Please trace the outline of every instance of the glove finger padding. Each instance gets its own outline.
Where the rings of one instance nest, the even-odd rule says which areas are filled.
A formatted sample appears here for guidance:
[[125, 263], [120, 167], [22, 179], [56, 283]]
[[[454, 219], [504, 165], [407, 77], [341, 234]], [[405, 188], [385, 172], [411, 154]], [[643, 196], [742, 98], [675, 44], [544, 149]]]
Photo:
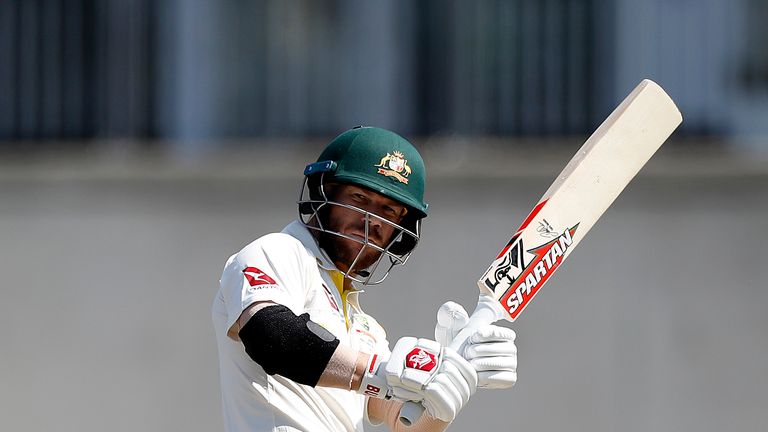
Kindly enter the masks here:
[[449, 346], [455, 337], [466, 325], [469, 321], [469, 316], [466, 310], [460, 305], [454, 302], [450, 301], [445, 303], [438, 309], [437, 316], [437, 323], [435, 329], [435, 340], [442, 345]]
[[430, 383], [425, 390], [425, 395], [423, 403], [428, 414], [435, 418], [437, 418], [446, 422], [451, 422], [456, 416], [464, 403], [460, 390], [454, 384], [451, 378], [444, 375], [438, 375], [433, 382]]
[[469, 320], [469, 316], [466, 310], [459, 304], [452, 301], [445, 302], [438, 310], [437, 317], [438, 323], [445, 327], [457, 328], [461, 329], [466, 325]]
[[517, 356], [517, 349], [514, 342], [509, 341], [507, 342], [493, 342], [476, 344], [467, 344], [462, 351], [464, 358], [469, 359], [482, 357], [503, 356]]
[[444, 348], [444, 355], [439, 374], [425, 388], [424, 404], [427, 411], [431, 416], [450, 423], [475, 392], [477, 381], [477, 374], [471, 365], [454, 351], [449, 348]]
[[491, 324], [476, 329], [469, 338], [469, 343], [501, 342], [509, 341], [513, 343], [516, 338], [516, 333], [511, 329]]
[[503, 327], [492, 325], [477, 328], [468, 339], [468, 343], [463, 348], [461, 353], [470, 363], [478, 373], [478, 388], [490, 389], [511, 388], [517, 381], [517, 349], [514, 342], [516, 336], [513, 330]]
[[517, 376], [516, 372], [506, 371], [483, 371], [478, 373], [478, 382], [479, 380], [478, 388], [489, 389], [504, 389], [512, 387], [517, 382]]
[[453, 349], [446, 347], [444, 350], [444, 363], [447, 367], [448, 363], [455, 368], [461, 376], [461, 382], [467, 383], [470, 389], [470, 395], [473, 394], [477, 384], [477, 379], [476, 372], [473, 366]]
[[476, 372], [487, 371], [510, 371], [515, 372], [517, 365], [517, 358], [512, 357], [497, 356], [499, 357], [484, 357], [469, 359], [469, 363], [473, 366]]

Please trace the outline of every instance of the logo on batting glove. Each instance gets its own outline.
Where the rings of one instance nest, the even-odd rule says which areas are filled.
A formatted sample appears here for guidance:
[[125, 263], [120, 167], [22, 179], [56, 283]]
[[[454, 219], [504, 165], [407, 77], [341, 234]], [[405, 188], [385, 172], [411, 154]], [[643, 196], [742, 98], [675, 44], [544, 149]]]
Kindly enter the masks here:
[[432, 371], [437, 365], [436, 355], [423, 349], [416, 347], [406, 357], [406, 367], [413, 369], [416, 369], [428, 372]]

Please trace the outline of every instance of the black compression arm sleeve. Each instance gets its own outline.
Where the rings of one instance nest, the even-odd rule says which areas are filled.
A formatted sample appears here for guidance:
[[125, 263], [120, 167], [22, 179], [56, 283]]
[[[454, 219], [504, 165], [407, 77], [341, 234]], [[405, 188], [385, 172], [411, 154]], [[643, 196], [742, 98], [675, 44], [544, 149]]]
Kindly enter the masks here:
[[282, 305], [267, 306], [255, 313], [240, 330], [239, 335], [247, 354], [269, 374], [278, 374], [302, 384], [315, 386], [339, 343], [338, 339], [318, 324], [310, 320], [307, 313], [297, 316], [288, 308]]

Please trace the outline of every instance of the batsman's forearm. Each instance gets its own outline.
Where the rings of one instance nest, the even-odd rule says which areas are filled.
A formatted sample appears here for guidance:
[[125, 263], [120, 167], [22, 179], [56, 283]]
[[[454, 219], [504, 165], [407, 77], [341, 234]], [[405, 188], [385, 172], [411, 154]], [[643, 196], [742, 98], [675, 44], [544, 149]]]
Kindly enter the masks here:
[[338, 388], [348, 390], [356, 391], [360, 386], [361, 381], [369, 356], [369, 355], [355, 350], [340, 343], [322, 374], [318, 382], [318, 386]]

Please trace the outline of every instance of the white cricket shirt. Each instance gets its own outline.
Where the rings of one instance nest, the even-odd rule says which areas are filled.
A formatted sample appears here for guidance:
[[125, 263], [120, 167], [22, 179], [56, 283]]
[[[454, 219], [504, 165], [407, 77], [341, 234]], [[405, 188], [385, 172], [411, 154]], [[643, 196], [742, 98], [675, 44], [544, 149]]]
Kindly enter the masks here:
[[363, 431], [365, 397], [355, 392], [332, 388], [312, 387], [296, 383], [279, 375], [267, 375], [262, 368], [247, 355], [238, 336], [237, 320], [243, 311], [254, 302], [267, 300], [286, 306], [295, 314], [309, 313], [311, 320], [319, 324], [336, 336], [341, 343], [365, 352], [378, 352], [389, 351], [385, 331], [374, 319], [363, 313], [357, 300], [360, 291], [341, 292], [341, 274], [319, 248], [309, 230], [298, 221], [294, 221], [280, 233], [269, 234], [252, 242], [227, 261], [220, 282], [220, 288], [213, 302], [212, 315], [218, 345], [223, 413], [226, 432], [304, 431], [309, 432]]

